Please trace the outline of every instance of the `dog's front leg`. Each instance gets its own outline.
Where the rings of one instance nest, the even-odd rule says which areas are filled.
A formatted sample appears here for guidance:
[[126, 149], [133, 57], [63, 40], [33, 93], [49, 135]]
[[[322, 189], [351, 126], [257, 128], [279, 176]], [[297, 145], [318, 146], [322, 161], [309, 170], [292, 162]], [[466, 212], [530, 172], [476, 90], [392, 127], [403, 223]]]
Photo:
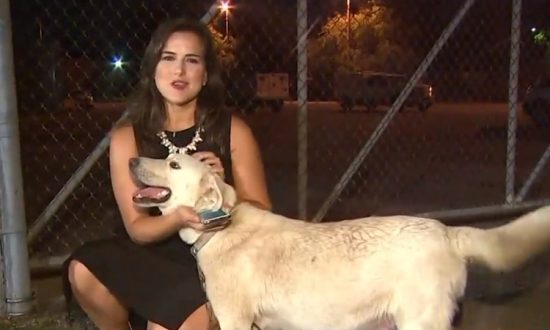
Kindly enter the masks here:
[[[218, 321], [220, 330], [251, 330], [255, 316], [255, 310], [250, 302], [253, 301], [250, 297], [245, 289], [250, 289], [250, 286], [245, 285], [238, 281], [228, 282], [225, 278], [219, 277], [215, 276], [206, 277], [206, 290], [208, 298], [211, 304], [212, 310]], [[229, 278], [236, 278], [230, 271], [223, 274]], [[239, 291], [234, 288], [244, 288]]]
[[213, 311], [218, 321], [220, 330], [251, 330], [254, 320], [254, 315], [245, 303], [243, 303], [246, 299], [239, 295], [231, 295], [231, 299], [211, 299]]
[[247, 306], [247, 304], [243, 303], [246, 299], [240, 295], [231, 295], [231, 299], [224, 299], [227, 297], [221, 297], [215, 294], [211, 294], [210, 301], [212, 310], [219, 324], [219, 330], [251, 330], [254, 320], [254, 315]]

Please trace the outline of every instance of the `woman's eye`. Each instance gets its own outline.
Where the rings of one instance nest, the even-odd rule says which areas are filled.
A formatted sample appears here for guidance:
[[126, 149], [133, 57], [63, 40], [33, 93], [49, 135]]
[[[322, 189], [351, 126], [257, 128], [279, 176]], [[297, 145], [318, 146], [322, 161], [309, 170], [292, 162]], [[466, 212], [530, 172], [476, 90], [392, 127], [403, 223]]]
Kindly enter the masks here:
[[174, 57], [169, 55], [164, 55], [166, 56], [161, 56], [161, 60], [165, 61], [169, 61], [174, 59]]
[[188, 58], [187, 57], [186, 62], [194, 64], [198, 64], [199, 63], [199, 59], [195, 58]]
[[181, 168], [178, 162], [174, 161], [173, 161], [169, 163], [169, 166], [173, 169], [179, 169]]

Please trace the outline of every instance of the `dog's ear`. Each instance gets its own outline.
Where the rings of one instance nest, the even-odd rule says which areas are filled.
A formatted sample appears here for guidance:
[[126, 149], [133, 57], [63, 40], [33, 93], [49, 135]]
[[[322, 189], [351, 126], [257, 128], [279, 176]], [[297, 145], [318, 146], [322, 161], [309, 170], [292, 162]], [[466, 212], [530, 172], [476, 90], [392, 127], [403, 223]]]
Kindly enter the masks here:
[[201, 179], [199, 189], [199, 197], [195, 204], [195, 210], [218, 209], [222, 207], [231, 209], [236, 204], [236, 195], [234, 189], [223, 181], [219, 176], [210, 172], [205, 174]]
[[215, 175], [217, 183], [220, 188], [223, 197], [223, 201], [222, 205], [224, 209], [232, 209], [235, 205], [237, 201], [237, 198], [235, 190], [232, 186], [224, 182], [219, 176]]

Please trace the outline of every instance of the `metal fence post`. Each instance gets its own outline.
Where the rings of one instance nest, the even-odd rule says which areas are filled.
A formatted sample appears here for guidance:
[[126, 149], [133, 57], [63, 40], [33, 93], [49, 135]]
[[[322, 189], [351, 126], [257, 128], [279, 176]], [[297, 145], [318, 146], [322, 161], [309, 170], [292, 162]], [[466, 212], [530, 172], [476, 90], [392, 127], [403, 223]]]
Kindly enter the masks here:
[[298, 217], [305, 220], [307, 216], [307, 164], [308, 160], [307, 131], [307, 101], [308, 97], [307, 92], [307, 6], [307, 0], [299, 0], [297, 8], [297, 52], [298, 56], [297, 65], [297, 101], [298, 105], [297, 124], [297, 136], [298, 142], [297, 155], [298, 165], [297, 172]]
[[4, 271], [4, 283], [2, 298], [5, 298], [5, 304], [0, 313], [10, 315], [20, 315], [30, 312], [32, 305], [32, 296], [30, 286], [30, 275], [28, 261], [28, 251], [25, 238], [26, 226], [23, 197], [22, 179], [16, 99], [11, 30], [11, 25], [9, 1], [0, 1], [0, 161], [1, 197], [1, 223], [0, 227], [2, 258], [2, 267]]
[[510, 55], [509, 95], [508, 108], [508, 125], [506, 165], [506, 176], [505, 193], [506, 203], [513, 203], [515, 198], [514, 194], [515, 178], [516, 145], [517, 139], [517, 110], [518, 88], [519, 69], [521, 17], [521, 10], [522, 0], [514, 0], [512, 6], [511, 42]]

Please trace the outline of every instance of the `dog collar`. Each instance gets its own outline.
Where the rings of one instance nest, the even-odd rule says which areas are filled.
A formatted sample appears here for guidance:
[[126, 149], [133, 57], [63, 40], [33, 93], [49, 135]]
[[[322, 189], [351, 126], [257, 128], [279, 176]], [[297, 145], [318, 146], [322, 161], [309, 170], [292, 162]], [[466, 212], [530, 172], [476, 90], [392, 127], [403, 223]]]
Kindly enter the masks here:
[[208, 232], [205, 232], [201, 234], [191, 248], [191, 254], [196, 258], [198, 253], [209, 241], [217, 232], [218, 231], [212, 231]]

